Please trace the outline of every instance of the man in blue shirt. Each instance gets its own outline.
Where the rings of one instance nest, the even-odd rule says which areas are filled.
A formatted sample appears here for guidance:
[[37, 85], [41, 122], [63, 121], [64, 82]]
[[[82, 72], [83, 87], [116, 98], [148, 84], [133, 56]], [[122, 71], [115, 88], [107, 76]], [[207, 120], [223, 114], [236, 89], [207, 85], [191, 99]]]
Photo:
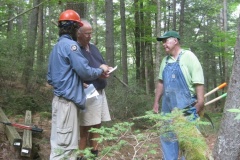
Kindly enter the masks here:
[[51, 153], [50, 158], [51, 160], [76, 157], [72, 154], [74, 150], [78, 149], [79, 130], [78, 117], [78, 110], [85, 108], [86, 97], [83, 86], [83, 81], [96, 79], [103, 74], [107, 74], [108, 70], [108, 66], [104, 64], [100, 64], [94, 68], [93, 68], [88, 65], [88, 61], [82, 54], [79, 46], [77, 42], [77, 31], [82, 25], [79, 14], [72, 10], [66, 10], [60, 14], [58, 23], [59, 31], [59, 38], [57, 44], [55, 44], [49, 57], [49, 61], [47, 79], [49, 84], [53, 86], [54, 90], [54, 97], [52, 103], [52, 117], [51, 140]]

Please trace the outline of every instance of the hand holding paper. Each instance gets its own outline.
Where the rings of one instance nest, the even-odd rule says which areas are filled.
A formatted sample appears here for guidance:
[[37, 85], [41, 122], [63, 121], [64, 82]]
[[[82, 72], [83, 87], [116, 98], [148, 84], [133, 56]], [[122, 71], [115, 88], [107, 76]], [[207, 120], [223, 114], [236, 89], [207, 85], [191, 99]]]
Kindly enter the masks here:
[[115, 66], [115, 67], [109, 70], [108, 74], [110, 74], [111, 73], [117, 69], [117, 66]]

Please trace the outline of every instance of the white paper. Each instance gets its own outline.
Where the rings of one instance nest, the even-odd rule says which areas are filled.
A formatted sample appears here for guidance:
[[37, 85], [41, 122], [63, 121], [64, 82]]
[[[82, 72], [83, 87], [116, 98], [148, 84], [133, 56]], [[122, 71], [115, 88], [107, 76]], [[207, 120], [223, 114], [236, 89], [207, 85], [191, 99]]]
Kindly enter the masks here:
[[89, 84], [91, 85], [88, 85], [88, 87], [84, 89], [84, 91], [86, 95], [86, 99], [94, 97], [99, 95], [99, 94], [93, 84]]
[[117, 66], [116, 66], [110, 70], [109, 71], [108, 73], [110, 74], [112, 72], [117, 69]]

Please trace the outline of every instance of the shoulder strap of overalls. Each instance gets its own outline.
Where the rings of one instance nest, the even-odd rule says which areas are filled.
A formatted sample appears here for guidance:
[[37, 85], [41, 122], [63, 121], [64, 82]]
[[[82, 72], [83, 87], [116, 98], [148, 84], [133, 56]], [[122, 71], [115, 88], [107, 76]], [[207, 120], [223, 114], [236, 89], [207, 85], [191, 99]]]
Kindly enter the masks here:
[[[179, 54], [176, 62], [179, 63], [181, 55], [182, 55], [182, 51], [181, 50], [180, 54]], [[166, 59], [166, 63], [167, 65], [170, 58], [170, 55], [168, 55]]]
[[180, 60], [180, 58], [182, 55], [182, 51], [181, 51], [178, 56], [177, 61], [178, 64]]

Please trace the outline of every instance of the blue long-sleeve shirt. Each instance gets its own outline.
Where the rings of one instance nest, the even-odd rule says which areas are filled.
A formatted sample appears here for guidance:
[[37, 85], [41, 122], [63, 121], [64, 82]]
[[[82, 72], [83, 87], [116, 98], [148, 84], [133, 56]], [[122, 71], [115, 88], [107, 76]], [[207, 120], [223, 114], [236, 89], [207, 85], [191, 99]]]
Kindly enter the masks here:
[[53, 48], [51, 53], [49, 57], [49, 61], [47, 79], [48, 83], [53, 86], [54, 90], [54, 95], [65, 98], [65, 99], [73, 101], [76, 105], [82, 109], [84, 109], [84, 105], [86, 101], [86, 97], [84, 91], [83, 85], [83, 81], [93, 80], [97, 78], [102, 74], [103, 70], [99, 68], [93, 68], [88, 65], [88, 61], [82, 54], [77, 42], [73, 41], [69, 35], [62, 35], [58, 40], [58, 42]]

